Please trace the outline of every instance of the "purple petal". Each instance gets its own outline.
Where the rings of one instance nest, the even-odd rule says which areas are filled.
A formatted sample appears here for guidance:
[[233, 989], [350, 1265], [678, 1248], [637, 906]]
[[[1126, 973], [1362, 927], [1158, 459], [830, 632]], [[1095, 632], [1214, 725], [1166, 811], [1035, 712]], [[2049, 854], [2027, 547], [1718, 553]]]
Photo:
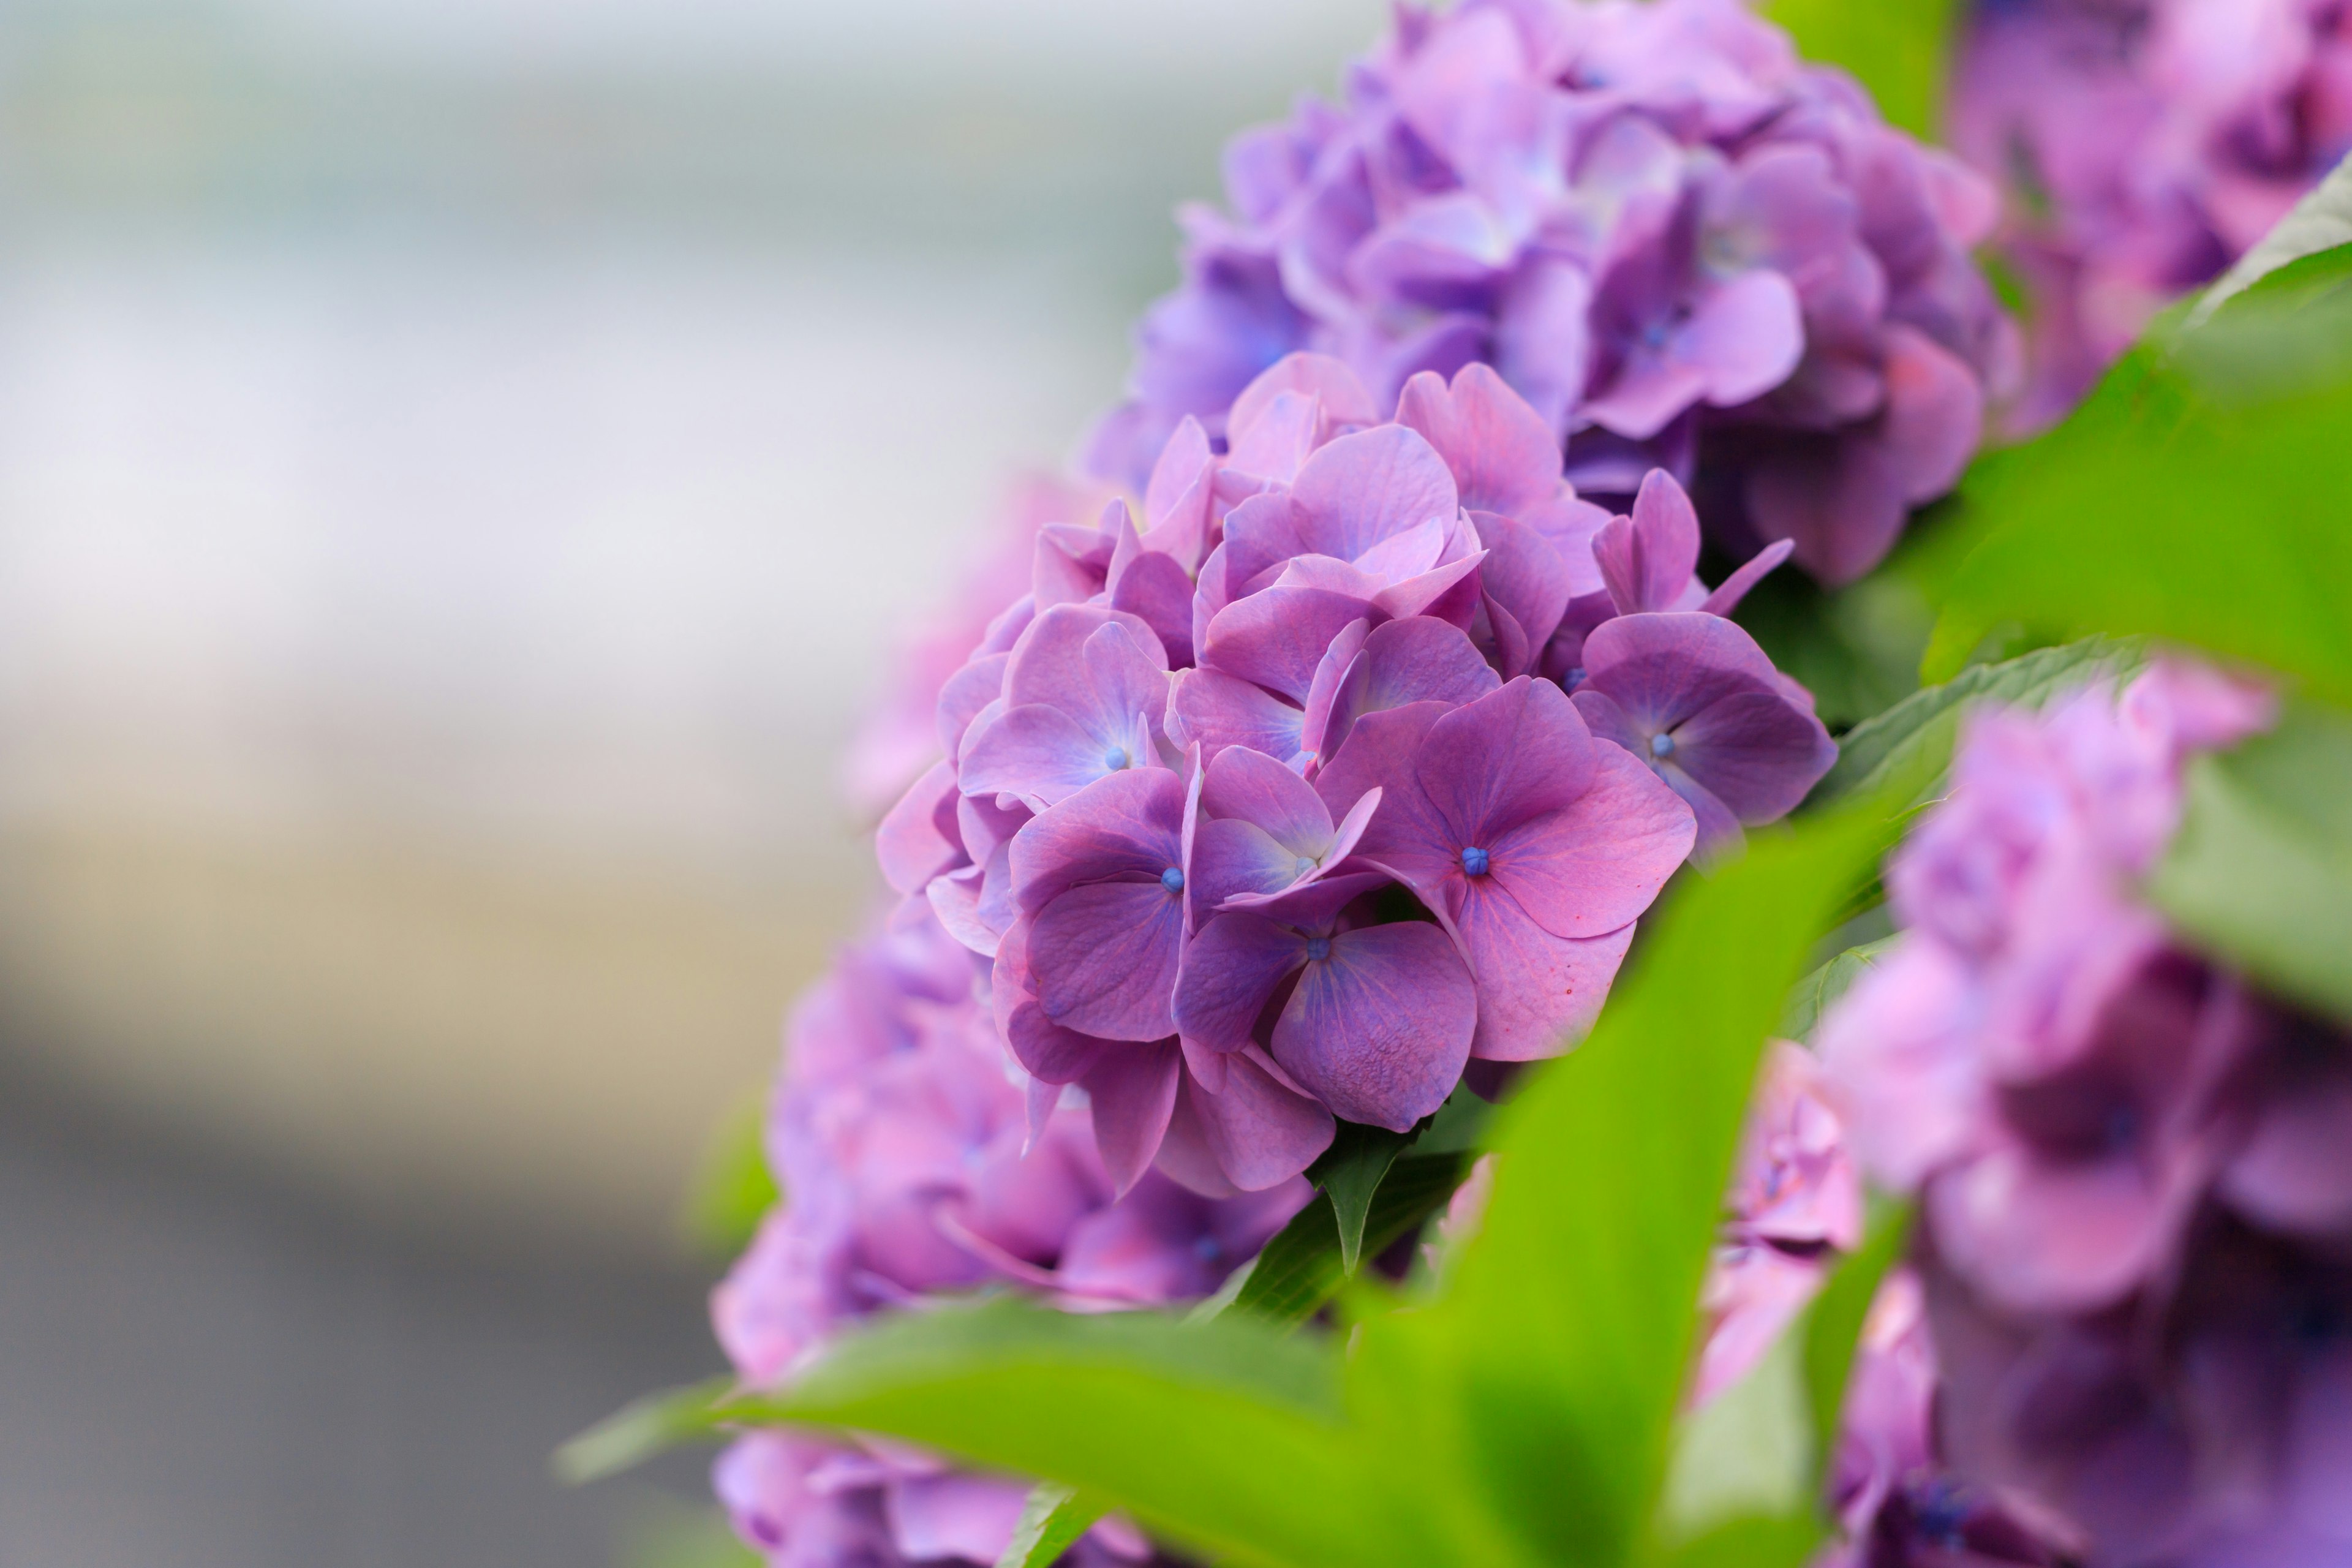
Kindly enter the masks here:
[[1110, 774], [1036, 817], [1010, 845], [1010, 865], [1013, 889], [1023, 910], [1034, 912], [1066, 889], [1080, 883], [1125, 877], [1159, 878], [1167, 868], [1181, 863], [1185, 784], [1173, 771], [1154, 767]]
[[1708, 859], [1737, 853], [1746, 844], [1740, 820], [1726, 802], [1675, 764], [1668, 763], [1655, 769], [1660, 778], [1690, 809], [1696, 821], [1696, 837], [1693, 853]]
[[1802, 358], [1805, 339], [1801, 310], [1793, 285], [1780, 272], [1758, 268], [1706, 293], [1677, 336], [1675, 352], [1686, 362], [1702, 367], [1706, 377], [1706, 400], [1717, 407], [1728, 407], [1758, 398], [1788, 379]]
[[1691, 810], [1662, 780], [1622, 749], [1604, 743], [1594, 745], [1591, 785], [1562, 811], [1518, 823], [1488, 844], [1491, 881], [1507, 890], [1528, 918], [1554, 936], [1591, 939], [1627, 924], [1648, 908], [1693, 847], [1696, 829]]
[[1299, 473], [1291, 494], [1301, 541], [1310, 551], [1352, 561], [1383, 539], [1433, 518], [1452, 518], [1458, 510], [1458, 493], [1444, 461], [1421, 435], [1399, 426], [1385, 426], [1339, 437], [1317, 451]]
[[1155, 464], [1144, 497], [1146, 525], [1154, 529], [1197, 515], [1200, 524], [1205, 525], [1215, 465], [1209, 439], [1200, 422], [1188, 416], [1179, 424]]
[[1506, 668], [1506, 677], [1527, 673], [1532, 656], [1551, 639], [1571, 599], [1572, 577], [1558, 549], [1533, 527], [1512, 519], [1473, 511], [1472, 520], [1486, 552], [1481, 566], [1482, 586], [1491, 602], [1506, 609], [1523, 637], [1525, 649], [1515, 667]]
[[1451, 839], [1450, 847], [1488, 847], [1487, 840], [1523, 822], [1559, 811], [1581, 795], [1592, 782], [1595, 751], [1583, 721], [1559, 687], [1523, 677], [1443, 717], [1431, 729], [1414, 762], [1413, 778]]
[[1794, 707], [1776, 693], [1739, 692], [1707, 705], [1673, 731], [1672, 763], [1716, 795], [1746, 825], [1774, 821], [1795, 808], [1836, 760], [1837, 747], [1815, 715]]
[[1204, 808], [1214, 817], [1240, 817], [1258, 826], [1295, 854], [1318, 858], [1330, 847], [1333, 826], [1330, 814], [1312, 787], [1295, 772], [1262, 752], [1230, 747], [1210, 763], [1202, 799]]
[[1002, 1553], [1018, 1522], [1025, 1500], [1025, 1489], [1017, 1483], [951, 1470], [940, 1475], [898, 1479], [885, 1491], [887, 1521], [897, 1550], [911, 1562], [957, 1559], [991, 1563]]
[[1223, 1088], [1212, 1093], [1196, 1082], [1184, 1085], [1184, 1100], [1223, 1175], [1242, 1193], [1263, 1192], [1296, 1177], [1329, 1146], [1336, 1130], [1331, 1113], [1316, 1100], [1289, 1088], [1268, 1070], [1256, 1051], [1248, 1049], [1227, 1057], [1228, 1071]]
[[1016, 921], [1001, 939], [992, 975], [992, 1001], [1001, 1035], [1023, 1068], [1042, 1081], [1058, 1085], [1081, 1079], [1111, 1046], [1055, 1024], [1045, 1016], [1031, 991], [1025, 955], [1029, 931], [1026, 921]]
[[1549, 500], [1558, 488], [1561, 468], [1559, 443], [1547, 421], [1487, 365], [1474, 363], [1455, 374], [1450, 388], [1435, 375], [1424, 373], [1408, 381], [1398, 403], [1396, 421], [1421, 433], [1445, 461], [1455, 480], [1462, 507], [1513, 517]]
[[[1147, 633], [1140, 638], [1125, 625], [1114, 620], [1097, 630], [1082, 647], [1082, 658], [1108, 734], [1122, 735], [1133, 729], [1136, 718], [1144, 718], [1154, 731], [1159, 728], [1166, 707], [1169, 677], [1162, 649]], [[1165, 562], [1166, 557], [1144, 557]]]
[[1322, 421], [1322, 408], [1312, 395], [1287, 390], [1278, 394], [1246, 426], [1234, 431], [1226, 462], [1228, 469], [1288, 485], [1314, 448]]
[[1334, 751], [1345, 742], [1354, 725], [1366, 714], [1431, 700], [1454, 704], [1470, 702], [1498, 689], [1500, 680], [1460, 628], [1433, 617], [1420, 616], [1383, 623], [1366, 637], [1362, 653], [1340, 680], [1324, 742], [1326, 751]]
[[1399, 619], [1426, 616], [1444, 617], [1454, 613], [1447, 608], [1460, 596], [1458, 590], [1465, 587], [1470, 590], [1467, 599], [1461, 599], [1462, 612], [1453, 618], [1466, 622], [1477, 601], [1477, 587], [1474, 574], [1484, 560], [1481, 551], [1379, 590], [1371, 603], [1383, 615]]
[[1123, 625], [1145, 657], [1160, 669], [1166, 669], [1164, 654], [1149, 625], [1134, 615], [1080, 604], [1064, 604], [1041, 612], [1013, 647], [1005, 673], [1004, 699], [1008, 707], [1043, 702], [1082, 714], [1094, 705], [1092, 680], [1087, 668], [1084, 650], [1088, 640], [1106, 625]]
[[1171, 681], [1167, 724], [1170, 740], [1181, 746], [1198, 745], [1212, 761], [1226, 747], [1238, 745], [1284, 760], [1297, 755], [1301, 750], [1302, 711], [1252, 683], [1213, 669], [1196, 668], [1179, 672]]
[[1477, 985], [1478, 1019], [1471, 1054], [1485, 1060], [1530, 1061], [1561, 1054], [1591, 1026], [1633, 937], [1633, 925], [1587, 939], [1561, 938], [1548, 931], [1528, 916], [1509, 893], [1489, 878], [1474, 880], [1456, 920]]
[[1985, 393], [1969, 365], [1920, 331], [1897, 322], [1887, 327], [1885, 371], [1888, 403], [1879, 433], [1905, 500], [1914, 506], [1933, 500], [1951, 489], [1980, 446]]
[[1073, 888], [1047, 904], [1033, 917], [1027, 956], [1035, 994], [1048, 1019], [1062, 1026], [1111, 1040], [1147, 1041], [1172, 1035], [1177, 1030], [1170, 1007], [1184, 932], [1182, 899], [1156, 879], [1146, 882], [1104, 882]]
[[1002, 696], [1009, 653], [976, 657], [954, 673], [941, 688], [936, 709], [936, 720], [942, 750], [950, 758], [957, 756], [965, 732], [983, 708]]
[[1789, 558], [1794, 549], [1793, 540], [1782, 539], [1769, 545], [1731, 574], [1706, 598], [1698, 607], [1704, 613], [1728, 617], [1755, 584]]
[[1302, 744], [1316, 761], [1328, 756], [1338, 743], [1328, 733], [1333, 705], [1367, 638], [1370, 626], [1370, 620], [1360, 620], [1339, 632], [1320, 659], [1309, 689], [1301, 728]]
[[1287, 491], [1255, 495], [1235, 506], [1226, 517], [1221, 551], [1223, 562], [1223, 580], [1230, 595], [1237, 597], [1250, 590], [1256, 578], [1306, 551], [1297, 529], [1293, 506]]
[[1585, 393], [1591, 350], [1591, 312], [1594, 292], [1590, 275], [1575, 261], [1538, 255], [1524, 264], [1505, 293], [1495, 328], [1495, 366], [1508, 384], [1521, 391], [1538, 416], [1558, 435], [1565, 435], [1572, 414]]
[[1580, 411], [1584, 419], [1633, 441], [1648, 441], [1705, 395], [1708, 378], [1697, 368], [1668, 359], [1646, 356], [1632, 361], [1612, 378], [1603, 395], [1587, 399]]
[[[1314, 857], [1302, 855], [1274, 838], [1255, 824], [1240, 817], [1202, 820], [1197, 826], [1192, 867], [1187, 870], [1187, 889], [1196, 910], [1212, 911], [1237, 895], [1277, 893], [1317, 867]], [[1231, 749], [1220, 755], [1242, 754]]]
[[944, 761], [927, 770], [884, 817], [877, 833], [877, 853], [886, 881], [896, 892], [913, 895], [934, 879], [966, 858], [961, 839], [941, 826], [941, 807], [946, 805], [950, 827], [953, 822], [954, 770]]
[[1363, 600], [1318, 589], [1276, 587], [1244, 598], [1222, 609], [1209, 623], [1206, 647], [1202, 651], [1202, 665], [1256, 684], [1303, 705], [1310, 690], [1316, 668], [1333, 638], [1351, 622], [1365, 616]]
[[1158, 636], [1167, 659], [1180, 666], [1192, 663], [1191, 611], [1194, 584], [1176, 560], [1158, 551], [1142, 552], [1113, 576], [1110, 603], [1115, 609], [1129, 612], [1147, 623]]
[[1318, 400], [1328, 424], [1342, 426], [1369, 426], [1378, 424], [1381, 416], [1354, 373], [1342, 361], [1324, 355], [1303, 352], [1289, 353], [1259, 374], [1235, 397], [1227, 418], [1229, 431], [1244, 432], [1276, 397], [1286, 392], [1307, 393]]
[[1693, 611], [1619, 616], [1591, 631], [1581, 650], [1587, 681], [1579, 689], [1593, 689], [1612, 698], [1645, 742], [1650, 736], [1679, 725], [1713, 702], [1738, 692], [1778, 690], [1778, 673], [1751, 637], [1731, 621]]
[[1087, 729], [1060, 708], [1030, 704], [1005, 710], [971, 731], [960, 770], [962, 788], [984, 795], [1013, 795], [1033, 810], [1043, 812], [1114, 772], [1111, 758], [1129, 763], [1126, 749]]
[[1276, 1060], [1343, 1119], [1404, 1131], [1443, 1102], [1459, 1080], [1477, 1017], [1477, 993], [1451, 939], [1434, 924], [1409, 921], [1349, 931], [1331, 939], [1327, 957], [1308, 963], [1275, 1027], [1272, 1045]]
[[1594, 558], [1620, 615], [1673, 608], [1690, 585], [1696, 570], [1701, 543], [1698, 518], [1685, 492], [1664, 469], [1654, 469], [1644, 479], [1631, 517], [1613, 520], [1593, 538]]
[[1256, 1019], [1278, 984], [1305, 960], [1306, 940], [1296, 931], [1254, 912], [1228, 912], [1209, 919], [1185, 950], [1176, 982], [1173, 1012], [1177, 1026], [1185, 1038], [1218, 1051], [1234, 1051], [1249, 1044]]
[[1182, 1071], [1181, 1052], [1173, 1038], [1150, 1044], [1108, 1048], [1081, 1081], [1089, 1097], [1097, 1145], [1118, 1194], [1123, 1197], [1149, 1167], [1167, 1131]]

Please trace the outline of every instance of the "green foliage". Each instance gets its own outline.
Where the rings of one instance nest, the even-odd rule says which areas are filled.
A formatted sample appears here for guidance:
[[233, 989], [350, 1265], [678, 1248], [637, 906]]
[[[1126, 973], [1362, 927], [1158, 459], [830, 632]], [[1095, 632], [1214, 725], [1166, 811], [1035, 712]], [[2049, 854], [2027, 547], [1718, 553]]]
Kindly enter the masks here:
[[2277, 990], [2342, 1019], [2352, 1020], [2352, 716], [2314, 702], [2291, 703], [2277, 728], [2229, 753], [2200, 757], [2190, 767], [2185, 820], [2150, 886], [2150, 897], [2177, 926]]
[[[1838, 591], [1824, 590], [1795, 568], [1784, 568], [1763, 580], [1743, 601], [1735, 617], [1780, 668], [1812, 692], [1820, 718], [1835, 731], [1885, 710], [1918, 689], [1917, 665], [1935, 620], [1933, 609], [1897, 558], [1885, 571]], [[1934, 531], [1925, 518], [1913, 524], [1916, 535]]]
[[1839, 1262], [1827, 1284], [1807, 1310], [1801, 1332], [1803, 1373], [1816, 1454], [1825, 1459], [1833, 1443], [1862, 1327], [1881, 1284], [1907, 1245], [1913, 1215], [1907, 1205], [1881, 1202], [1873, 1205], [1862, 1247]]
[[1792, 990], [1784, 1009], [1779, 1033], [1786, 1037], [1811, 1043], [1822, 1016], [1871, 968], [1875, 966], [1895, 946], [1900, 935], [1891, 935], [1843, 949], [1806, 975]]
[[689, 1184], [678, 1218], [679, 1230], [689, 1246], [701, 1257], [730, 1259], [749, 1244], [762, 1217], [781, 1199], [779, 1186], [768, 1166], [763, 1145], [766, 1098], [763, 1091], [745, 1095], [712, 1131]]
[[[1328, 1197], [1318, 1195], [1276, 1236], [1235, 1283], [1231, 1308], [1282, 1324], [1304, 1323], [1337, 1295], [1354, 1270], [1344, 1258], [1342, 1243]], [[1430, 1216], [1446, 1205], [1466, 1169], [1466, 1157], [1455, 1152], [1433, 1154], [1406, 1153], [1391, 1164], [1367, 1210], [1361, 1235], [1365, 1250], [1374, 1257], [1405, 1236], [1418, 1232]]]
[[[1489, 1211], [1437, 1292], [1360, 1319], [1346, 1356], [1320, 1335], [1294, 1338], [1243, 1311], [1188, 1321], [1148, 1314], [1087, 1319], [1005, 1301], [934, 1310], [887, 1322], [845, 1342], [785, 1395], [738, 1404], [733, 1413], [886, 1433], [1080, 1489], [1193, 1550], [1233, 1563], [1361, 1568], [1444, 1562], [1497, 1565], [1729, 1561], [1727, 1551], [1795, 1551], [1819, 1538], [1809, 1499], [1794, 1517], [1740, 1515], [1685, 1540], [1657, 1523], [1696, 1326], [1696, 1301], [1760, 1048], [1812, 940], [1885, 845], [1884, 816], [1864, 810], [1827, 817], [1677, 891], [1592, 1037], [1496, 1115], [1490, 1142], [1500, 1162]], [[1418, 1162], [1460, 1156], [1412, 1153], [1396, 1161], [1368, 1212], [1367, 1245], [1382, 1194]]]
[[2005, 626], [2055, 641], [2098, 634], [2165, 637], [2273, 669], [2340, 703], [2352, 700], [2352, 466], [2342, 461], [2342, 435], [2352, 416], [2352, 246], [2314, 248], [2352, 226], [2352, 178], [2339, 168], [2257, 255], [2196, 307], [2167, 317], [2106, 378], [2080, 411], [2044, 438], [1981, 459], [1963, 483], [1959, 507], [1969, 549], [1947, 584], [1922, 673], [1946, 679]]
[[1800, 54], [1811, 61], [1842, 67], [1856, 77], [1873, 94], [1888, 121], [1924, 138], [1934, 138], [1938, 129], [1953, 39], [1961, 9], [1957, 0], [1768, 0], [1765, 14], [1792, 33]]
[[645, 1396], [565, 1443], [554, 1455], [551, 1468], [566, 1484], [580, 1485], [625, 1471], [681, 1443], [709, 1439], [719, 1432], [735, 1398], [736, 1384], [731, 1378], [718, 1379]]
[[1354, 1274], [1362, 1247], [1366, 1223], [1376, 1192], [1398, 1157], [1412, 1141], [1412, 1135], [1345, 1121], [1339, 1123], [1332, 1144], [1306, 1173], [1321, 1191], [1332, 1218], [1343, 1273]]
[[1969, 667], [1944, 684], [1924, 689], [1851, 731], [1842, 741], [1839, 760], [1812, 793], [1815, 805], [1860, 793], [1917, 804], [1936, 795], [1950, 760], [1961, 717], [1970, 704], [1986, 700], [2037, 708], [2052, 697], [2102, 679], [2125, 679], [2139, 667], [2145, 653], [2136, 643], [2092, 637], [2069, 645], [2038, 650], [2002, 663]]
[[1048, 1568], [1094, 1524], [1107, 1510], [1069, 1488], [1047, 1483], [1034, 1488], [1024, 1501], [1024, 1509], [1010, 1540], [997, 1561], [997, 1568]]

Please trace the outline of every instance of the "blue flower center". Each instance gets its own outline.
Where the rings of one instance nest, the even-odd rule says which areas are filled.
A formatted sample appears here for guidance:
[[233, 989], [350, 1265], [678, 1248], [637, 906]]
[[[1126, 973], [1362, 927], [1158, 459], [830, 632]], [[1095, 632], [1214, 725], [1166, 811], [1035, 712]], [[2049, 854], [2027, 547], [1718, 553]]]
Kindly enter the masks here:
[[1666, 732], [1661, 732], [1653, 736], [1650, 744], [1650, 751], [1654, 758], [1664, 759], [1675, 753], [1676, 743], [1673, 735]]
[[1331, 947], [1330, 938], [1318, 936], [1308, 939], [1307, 945], [1307, 956], [1310, 962], [1319, 962], [1328, 958]]
[[1110, 771], [1122, 771], [1129, 766], [1130, 759], [1127, 751], [1121, 748], [1114, 748], [1105, 752], [1104, 761], [1106, 768]]
[[1586, 678], [1586, 671], [1583, 667], [1571, 667], [1561, 679], [1564, 688], [1572, 689], [1583, 682]]
[[1202, 1236], [1194, 1242], [1192, 1249], [1197, 1259], [1204, 1263], [1214, 1262], [1223, 1252], [1222, 1245], [1214, 1236]]
[[1466, 847], [1461, 850], [1461, 861], [1465, 873], [1471, 877], [1481, 877], [1488, 874], [1490, 868], [1490, 856], [1488, 851], [1483, 847]]
[[1172, 894], [1181, 892], [1185, 885], [1185, 878], [1181, 869], [1171, 866], [1163, 870], [1160, 878], [1160, 883], [1166, 890]]

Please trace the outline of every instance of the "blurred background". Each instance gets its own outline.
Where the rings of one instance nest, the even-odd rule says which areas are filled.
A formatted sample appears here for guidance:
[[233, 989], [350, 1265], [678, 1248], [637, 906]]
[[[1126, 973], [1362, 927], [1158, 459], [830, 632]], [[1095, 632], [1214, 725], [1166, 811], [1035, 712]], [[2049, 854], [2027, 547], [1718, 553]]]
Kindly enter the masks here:
[[1336, 76], [1381, 21], [1374, 0], [0, 0], [0, 1568], [688, 1563], [705, 1542], [699, 1459], [581, 1494], [546, 1479], [549, 1447], [633, 1393], [716, 1371], [700, 1304], [716, 1263], [680, 1239], [679, 1205], [711, 1128], [758, 1091], [787, 1001], [871, 906], [873, 878], [836, 781], [841, 745], [896, 641], [983, 542], [989, 509], [1022, 468], [1057, 464], [1118, 390], [1133, 313], [1174, 279], [1172, 203], [1212, 194], [1223, 136]]

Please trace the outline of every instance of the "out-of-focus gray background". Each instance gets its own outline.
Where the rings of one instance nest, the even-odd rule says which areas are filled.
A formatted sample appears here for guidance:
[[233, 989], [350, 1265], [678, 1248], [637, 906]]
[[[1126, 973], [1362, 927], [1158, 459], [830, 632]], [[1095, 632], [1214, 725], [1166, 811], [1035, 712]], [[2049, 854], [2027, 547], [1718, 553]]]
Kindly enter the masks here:
[[1217, 142], [1336, 75], [1381, 20], [1368, 0], [0, 0], [0, 1568], [683, 1562], [698, 1463], [579, 1495], [544, 1479], [548, 1447], [633, 1391], [714, 1370], [699, 1304], [710, 1271], [676, 1239], [678, 1198], [710, 1126], [768, 1070], [782, 1006], [869, 904], [860, 826], [835, 787], [839, 749], [890, 644], [979, 545], [991, 503], [1021, 468], [1058, 461], [1118, 387], [1132, 313], [1174, 278], [1171, 204], [1213, 192]]

